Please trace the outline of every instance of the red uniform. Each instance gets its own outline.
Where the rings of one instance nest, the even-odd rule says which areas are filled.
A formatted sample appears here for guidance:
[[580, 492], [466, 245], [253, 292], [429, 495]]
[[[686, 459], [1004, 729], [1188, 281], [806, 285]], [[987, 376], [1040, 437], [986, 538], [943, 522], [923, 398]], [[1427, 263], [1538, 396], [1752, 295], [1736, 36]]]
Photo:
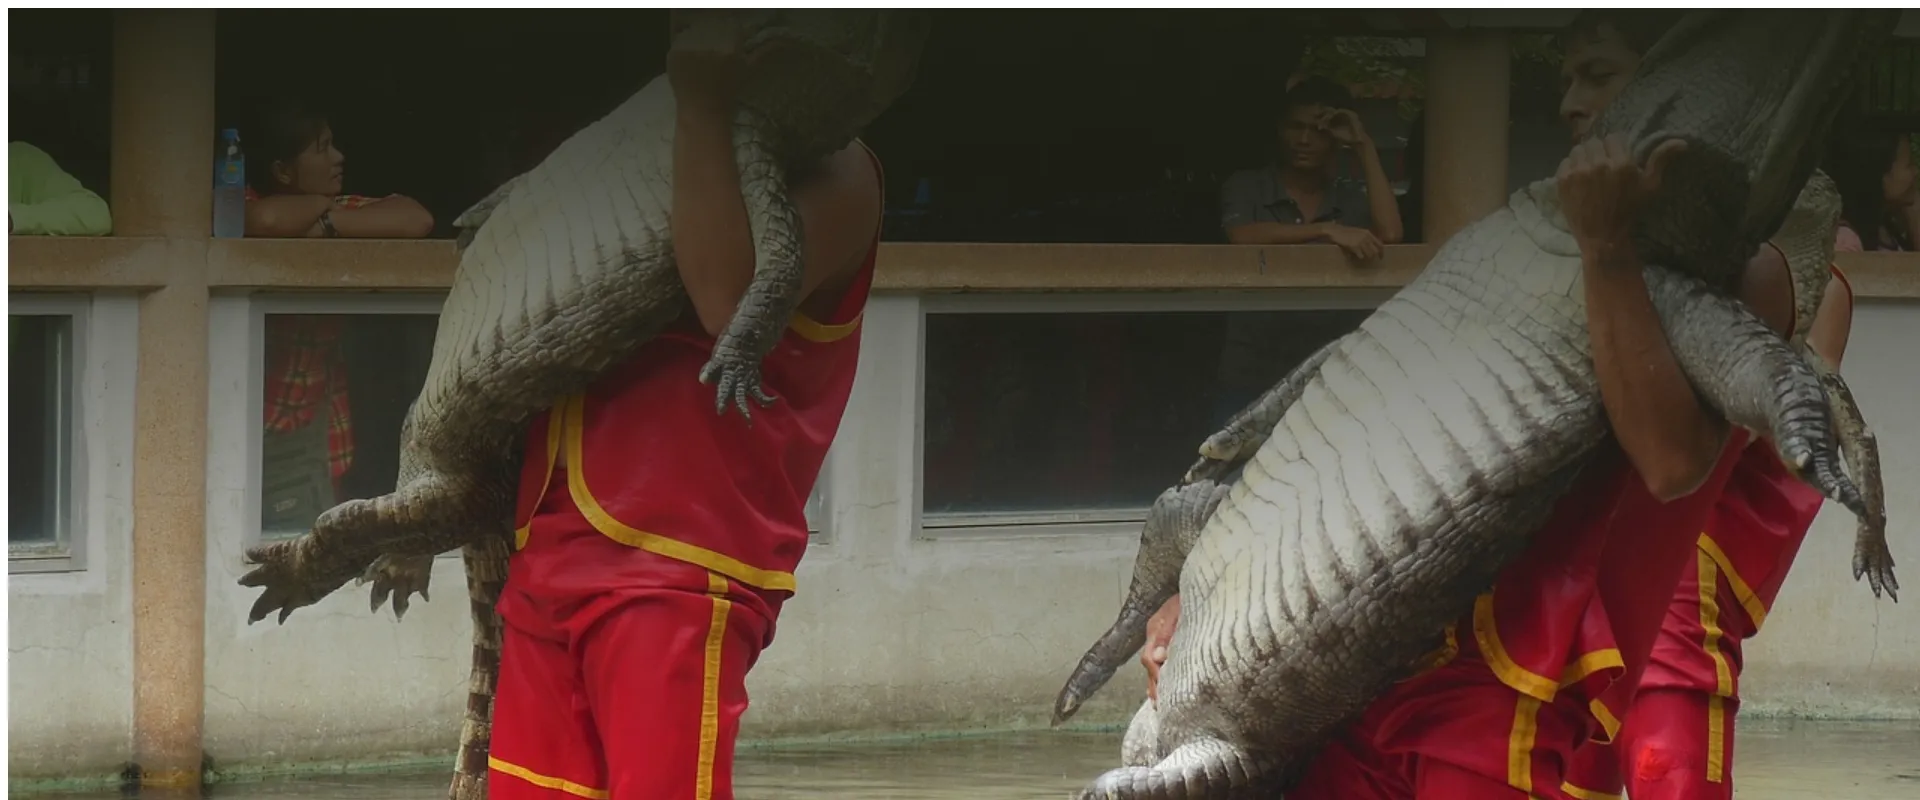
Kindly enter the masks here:
[[775, 621], [808, 542], [804, 506], [847, 405], [859, 352], [859, 321], [871, 285], [878, 235], [834, 316], [823, 322], [798, 316], [763, 363], [764, 383], [777, 402], [754, 410], [750, 425], [735, 412], [716, 415], [714, 388], [697, 381], [715, 341], [689, 322], [662, 334], [583, 394], [562, 400], [529, 434], [516, 520], [516, 549], [498, 608], [505, 623], [500, 679], [494, 705], [488, 789], [493, 800], [608, 798], [615, 800], [722, 800], [732, 797], [730, 768], [738, 720], [747, 705], [744, 676], [773, 637]]
[[[1634, 701], [1618, 741], [1584, 747], [1574, 761], [1575, 782], [1599, 796], [1615, 796], [1625, 787], [1636, 800], [1668, 798], [1732, 798], [1731, 771], [1742, 642], [1757, 634], [1820, 507], [1823, 495], [1793, 475], [1779, 459], [1769, 442], [1758, 441], [1743, 451], [1671, 597]], [[1832, 272], [1846, 290], [1851, 307], [1851, 287], [1836, 266]]]
[[[1632, 677], [1643, 669], [1664, 602], [1691, 546], [1689, 532], [1699, 530], [1736, 460], [1724, 454], [1709, 481], [1688, 497], [1662, 505], [1617, 450], [1608, 450], [1558, 505], [1529, 548], [1449, 631], [1437, 666], [1389, 691], [1318, 758], [1288, 800], [1430, 800], [1582, 797], [1577, 788], [1566, 784], [1566, 765], [1582, 742], [1615, 736]], [[1745, 433], [1736, 431], [1727, 453], [1745, 444]], [[1647, 576], [1670, 575], [1664, 583]]]

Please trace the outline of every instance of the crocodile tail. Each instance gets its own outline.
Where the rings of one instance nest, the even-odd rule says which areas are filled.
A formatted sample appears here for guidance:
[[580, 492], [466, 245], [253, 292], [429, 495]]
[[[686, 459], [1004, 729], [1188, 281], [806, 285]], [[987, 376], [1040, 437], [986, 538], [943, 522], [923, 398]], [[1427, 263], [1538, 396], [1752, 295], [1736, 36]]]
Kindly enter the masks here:
[[473, 643], [468, 702], [462, 728], [453, 781], [449, 794], [450, 800], [485, 800], [493, 705], [499, 674], [503, 628], [496, 606], [505, 582], [510, 539], [491, 535], [462, 549], [466, 568], [473, 626]]

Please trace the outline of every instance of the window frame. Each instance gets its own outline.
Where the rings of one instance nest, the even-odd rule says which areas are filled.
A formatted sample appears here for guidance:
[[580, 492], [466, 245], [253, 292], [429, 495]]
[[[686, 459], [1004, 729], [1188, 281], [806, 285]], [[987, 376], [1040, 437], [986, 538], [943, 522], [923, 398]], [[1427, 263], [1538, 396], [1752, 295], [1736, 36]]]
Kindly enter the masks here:
[[833, 483], [832, 477], [834, 464], [834, 447], [830, 445], [814, 485], [814, 492], [820, 496], [820, 519], [807, 521], [809, 546], [826, 545], [832, 543], [832, 532], [834, 528], [834, 514], [832, 487]]
[[[264, 415], [265, 347], [266, 320], [269, 315], [290, 314], [331, 314], [348, 315], [389, 314], [440, 314], [446, 298], [446, 292], [383, 292], [378, 294], [329, 292], [325, 293], [261, 293], [248, 296], [247, 317], [248, 352], [246, 418], [257, 421]], [[300, 534], [269, 537], [260, 522], [260, 506], [263, 496], [263, 432], [258, 424], [246, 426], [247, 469], [243, 513], [246, 548], [283, 541]], [[821, 519], [808, 522], [809, 545], [831, 544], [834, 517], [831, 484], [834, 451], [830, 448], [815, 486], [821, 497]], [[458, 558], [458, 549], [436, 556], [440, 558]]]
[[9, 575], [80, 572], [87, 570], [87, 460], [83, 427], [89, 411], [84, 385], [89, 364], [94, 297], [89, 293], [9, 292], [9, 316], [65, 317], [69, 323], [63, 346], [56, 345], [56, 374], [52, 385], [59, 437], [51, 457], [55, 464], [49, 472], [63, 477], [56, 482], [54, 536], [51, 543], [9, 545], [8, 571]]
[[[263, 458], [264, 431], [258, 421], [264, 418], [265, 344], [266, 322], [269, 315], [294, 314], [333, 314], [355, 316], [379, 314], [438, 316], [446, 299], [446, 291], [431, 292], [329, 293], [256, 293], [248, 297], [247, 316], [248, 355], [247, 374], [247, 419], [255, 422], [246, 426], [247, 470], [242, 512], [245, 549], [285, 541], [300, 535], [268, 536], [261, 523], [261, 507], [264, 487]], [[436, 557], [457, 559], [460, 551], [455, 549]]]
[[927, 512], [924, 499], [926, 450], [927, 340], [927, 319], [935, 314], [1204, 312], [1373, 310], [1393, 295], [1398, 288], [1330, 287], [1326, 288], [1242, 291], [1200, 291], [1165, 294], [1123, 293], [948, 294], [925, 296], [919, 306], [916, 362], [918, 369], [914, 382], [913, 535], [916, 540], [1022, 537], [1068, 534], [1137, 534], [1149, 506], [1098, 509], [1066, 508], [1051, 511], [983, 512]]

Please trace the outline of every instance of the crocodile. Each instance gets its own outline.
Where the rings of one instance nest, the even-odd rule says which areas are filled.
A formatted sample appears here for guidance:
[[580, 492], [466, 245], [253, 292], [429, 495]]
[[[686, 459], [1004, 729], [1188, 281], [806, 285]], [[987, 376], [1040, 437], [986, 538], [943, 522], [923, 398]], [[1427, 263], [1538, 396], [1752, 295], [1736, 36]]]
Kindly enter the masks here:
[[[240, 585], [263, 588], [249, 612], [250, 624], [277, 612], [279, 623], [355, 579], [369, 585], [374, 613], [390, 600], [396, 618], [405, 616], [412, 593], [428, 600], [433, 557], [457, 549], [462, 552], [474, 630], [468, 701], [451, 795], [456, 800], [484, 798], [492, 700], [498, 669], [501, 623], [495, 608], [507, 571], [520, 447], [533, 416], [586, 387], [691, 308], [675, 266], [670, 222], [675, 101], [670, 80], [662, 73], [604, 116], [568, 138], [534, 168], [506, 182], [456, 219], [459, 264], [439, 321], [425, 385], [403, 420], [399, 473], [392, 494], [338, 503], [299, 537], [250, 549]], [[844, 148], [912, 85], [932, 19], [923, 11], [864, 10], [673, 11], [670, 32], [677, 38], [702, 25], [736, 25], [742, 52], [750, 57], [737, 99], [733, 141], [756, 254], [752, 282], [698, 378], [716, 388], [716, 414], [738, 409], [742, 424], [752, 424], [752, 407], [778, 401], [762, 389], [759, 365], [795, 312], [802, 273], [799, 218], [786, 190], [789, 171]]]
[[[1427, 268], [1350, 333], [1328, 344], [1201, 445], [1201, 458], [1150, 512], [1121, 616], [1084, 657], [1055, 703], [1055, 722], [1069, 716], [1143, 640], [1146, 616], [1177, 589], [1183, 605], [1155, 701], [1140, 706], [1122, 745], [1123, 764], [1098, 776], [1078, 795], [1085, 798], [1218, 798], [1283, 796], [1327, 738], [1391, 686], [1428, 665], [1446, 626], [1512, 560], [1610, 438], [1588, 342], [1579, 252], [1559, 207], [1554, 178], [1514, 191], [1508, 203], [1444, 241]], [[1704, 402], [1731, 424], [1765, 435], [1798, 477], [1857, 516], [1854, 576], [1897, 601], [1876, 445], [1842, 378], [1807, 346], [1803, 334], [1781, 338], [1734, 297], [1742, 267], [1765, 239], [1781, 244], [1796, 291], [1794, 330], [1805, 332], [1827, 284], [1838, 195], [1814, 166], [1853, 69], [1893, 25], [1897, 11], [1692, 11], [1655, 44], [1590, 136], [1622, 135], [1640, 164], [1669, 140], [1685, 142], [1635, 227], [1651, 298], [1679, 365]]]

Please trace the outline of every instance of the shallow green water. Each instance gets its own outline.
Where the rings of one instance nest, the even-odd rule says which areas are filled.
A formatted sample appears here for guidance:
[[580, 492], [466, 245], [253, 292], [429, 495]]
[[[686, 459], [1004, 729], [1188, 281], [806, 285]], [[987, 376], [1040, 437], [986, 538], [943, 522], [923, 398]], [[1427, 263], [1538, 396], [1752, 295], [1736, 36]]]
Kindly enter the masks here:
[[[1062, 799], [1117, 760], [1118, 734], [1040, 732], [988, 737], [881, 744], [848, 744], [751, 748], [741, 751], [736, 768], [736, 796], [745, 800], [959, 800]], [[1913, 800], [1920, 797], [1920, 722], [1865, 723], [1744, 721], [1735, 749], [1738, 795], [1741, 800], [1781, 800], [1828, 797], [1852, 800]], [[315, 800], [442, 800], [446, 786], [445, 775], [437, 774], [333, 776], [217, 785], [210, 794], [218, 800], [300, 797]], [[62, 795], [67, 800], [107, 800], [120, 794]]]

